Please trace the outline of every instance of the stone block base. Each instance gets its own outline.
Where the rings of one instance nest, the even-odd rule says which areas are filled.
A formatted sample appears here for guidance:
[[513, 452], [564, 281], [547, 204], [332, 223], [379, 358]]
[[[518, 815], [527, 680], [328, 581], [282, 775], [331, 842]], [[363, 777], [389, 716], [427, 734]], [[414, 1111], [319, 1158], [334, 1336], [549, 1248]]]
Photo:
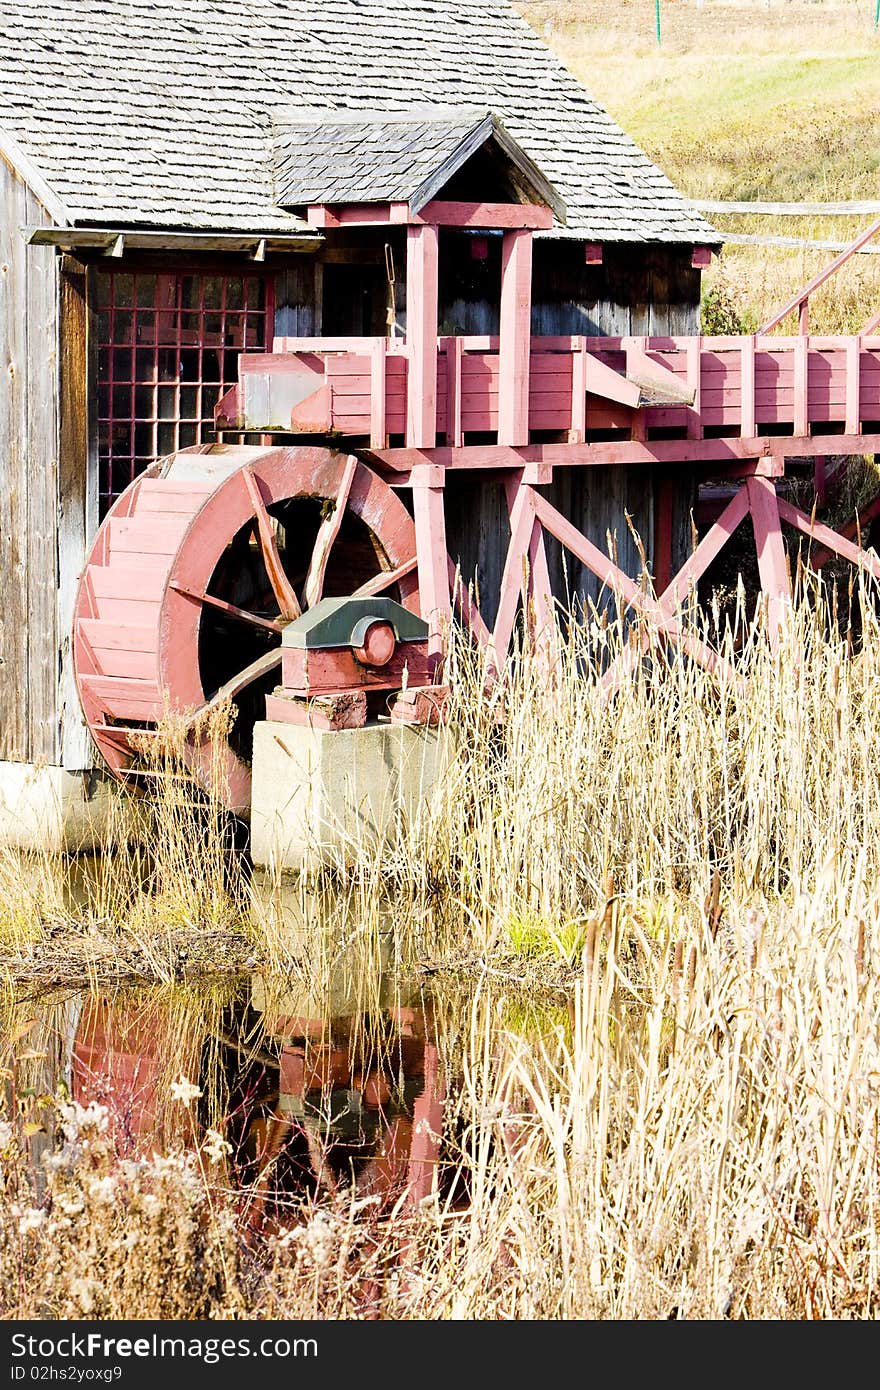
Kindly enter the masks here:
[[254, 864], [275, 868], [307, 869], [328, 862], [349, 864], [394, 840], [423, 811], [436, 786], [448, 756], [450, 729], [401, 724], [374, 724], [358, 729], [322, 730], [273, 721], [258, 722], [254, 728], [251, 851]]
[[18, 848], [53, 852], [90, 850], [99, 846], [106, 831], [111, 807], [112, 790], [108, 781], [93, 771], [71, 772], [59, 767], [0, 761], [0, 843]]

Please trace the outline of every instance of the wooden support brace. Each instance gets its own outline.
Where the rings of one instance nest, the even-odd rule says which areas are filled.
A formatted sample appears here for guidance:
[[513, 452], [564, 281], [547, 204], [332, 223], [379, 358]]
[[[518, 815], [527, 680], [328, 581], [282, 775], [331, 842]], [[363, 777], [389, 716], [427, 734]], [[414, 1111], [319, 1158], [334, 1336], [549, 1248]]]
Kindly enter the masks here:
[[[806, 536], [821, 543], [828, 550], [841, 556], [856, 565], [869, 571], [876, 580], [880, 581], [880, 562], [874, 554], [861, 548], [845, 536], [818, 522], [780, 497], [778, 501], [779, 516]], [[813, 560], [814, 567], [818, 567], [830, 557], [826, 554]], [[880, 499], [876, 499], [872, 506], [880, 509]]]
[[780, 522], [780, 512], [775, 486], [772, 480], [756, 476], [747, 480], [744, 486], [747, 491], [756, 543], [759, 573], [763, 592], [767, 595], [768, 633], [771, 646], [776, 649], [790, 610], [791, 586]]
[[[542, 525], [535, 516], [527, 552], [527, 572], [523, 577], [522, 591], [529, 633], [536, 653], [543, 669], [548, 672], [552, 669], [556, 654], [556, 630], [553, 611], [552, 591]], [[523, 474], [514, 475], [505, 479], [505, 493], [512, 526], [513, 512], [518, 494], [524, 484]]]
[[818, 454], [814, 460], [814, 491], [816, 504], [821, 507], [826, 500], [827, 488], [827, 457]]
[[511, 536], [501, 581], [498, 610], [488, 652], [489, 668], [500, 672], [501, 660], [509, 648], [522, 584], [523, 568], [531, 546], [535, 516], [536, 495], [530, 486], [522, 485], [517, 488], [510, 509]]
[[[748, 509], [747, 498], [742, 490], [728, 505], [722, 516], [659, 600], [646, 597], [641, 588], [543, 498], [534, 495], [535, 513], [546, 529], [574, 554], [606, 585], [637, 611], [653, 623], [658, 633], [678, 644], [696, 661], [714, 674], [736, 682], [735, 672], [713, 648], [684, 630], [673, 615], [681, 594], [701, 574], [727, 541]], [[600, 683], [606, 695], [619, 684], [621, 656], [613, 664]], [[644, 649], [645, 642], [641, 640], [640, 649]]]

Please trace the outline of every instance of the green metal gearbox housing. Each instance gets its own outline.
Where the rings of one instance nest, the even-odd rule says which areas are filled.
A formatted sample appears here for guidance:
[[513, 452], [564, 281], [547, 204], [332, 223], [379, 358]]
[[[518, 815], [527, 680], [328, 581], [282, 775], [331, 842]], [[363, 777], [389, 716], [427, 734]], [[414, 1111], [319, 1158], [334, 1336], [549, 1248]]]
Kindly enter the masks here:
[[398, 642], [427, 641], [429, 631], [427, 623], [397, 602], [386, 597], [348, 597], [342, 596], [323, 599], [287, 625], [282, 633], [282, 646], [308, 650], [348, 647], [358, 645], [367, 626], [373, 622], [387, 622], [393, 627]]

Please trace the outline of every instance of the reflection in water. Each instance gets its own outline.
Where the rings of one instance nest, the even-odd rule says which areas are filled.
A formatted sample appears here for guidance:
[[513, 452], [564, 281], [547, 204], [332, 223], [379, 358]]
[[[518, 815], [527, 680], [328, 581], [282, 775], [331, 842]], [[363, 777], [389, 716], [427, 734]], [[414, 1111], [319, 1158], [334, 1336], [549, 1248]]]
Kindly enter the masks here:
[[[72, 1097], [85, 1106], [94, 1100], [108, 1108], [114, 1144], [122, 1156], [142, 1156], [197, 1141], [209, 1127], [219, 1130], [230, 1147], [227, 1172], [241, 1197], [247, 1228], [266, 1233], [287, 1225], [319, 1197], [344, 1191], [372, 1199], [376, 1211], [401, 1200], [404, 1212], [430, 1193], [437, 1182], [443, 1119], [444, 1086], [436, 1046], [429, 1038], [431, 1006], [391, 988], [365, 1012], [350, 998], [348, 1013], [323, 1014], [317, 997], [271, 980], [257, 979], [238, 996], [194, 1009], [186, 1020], [171, 994], [84, 995], [70, 1050], [69, 1072]], [[200, 1093], [197, 1105], [188, 1108], [179, 1078], [190, 1080]]]

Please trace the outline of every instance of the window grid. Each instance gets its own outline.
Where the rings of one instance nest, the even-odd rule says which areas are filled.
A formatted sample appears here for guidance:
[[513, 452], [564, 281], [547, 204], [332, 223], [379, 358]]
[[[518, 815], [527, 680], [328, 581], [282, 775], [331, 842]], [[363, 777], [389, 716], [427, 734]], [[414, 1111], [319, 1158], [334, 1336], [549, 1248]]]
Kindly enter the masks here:
[[214, 438], [213, 410], [221, 395], [237, 380], [237, 357], [242, 350], [260, 350], [271, 342], [274, 311], [271, 276], [264, 271], [243, 271], [230, 274], [184, 271], [135, 271], [102, 267], [98, 277], [98, 410], [99, 496], [101, 517], [130, 482], [158, 457]]

